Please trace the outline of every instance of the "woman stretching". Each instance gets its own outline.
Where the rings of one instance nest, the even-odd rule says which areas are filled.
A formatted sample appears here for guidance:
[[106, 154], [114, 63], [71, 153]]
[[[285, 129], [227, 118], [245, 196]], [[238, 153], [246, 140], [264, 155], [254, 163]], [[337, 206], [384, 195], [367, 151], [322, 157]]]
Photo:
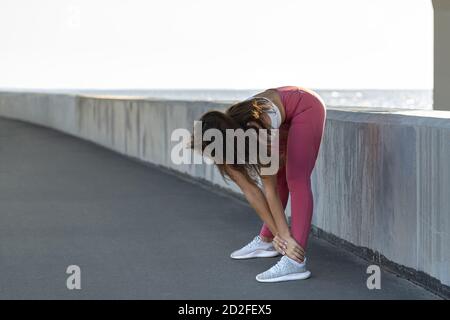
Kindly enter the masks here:
[[[262, 282], [274, 282], [309, 278], [310, 273], [306, 268], [305, 252], [310, 229], [313, 210], [313, 198], [310, 177], [316, 161], [323, 134], [326, 114], [324, 103], [315, 92], [300, 87], [287, 86], [266, 90], [248, 99], [233, 105], [224, 112], [214, 111], [207, 112], [201, 117], [202, 125], [202, 133], [211, 128], [220, 130], [224, 134], [226, 129], [256, 129], [279, 129], [279, 168], [276, 175], [261, 175], [261, 165], [247, 162], [239, 164], [216, 164], [223, 176], [228, 177], [238, 185], [251, 205], [264, 223], [260, 232], [249, 244], [231, 254], [231, 258], [236, 259], [283, 256], [278, 263], [268, 270], [256, 276], [256, 280]], [[289, 193], [291, 197], [291, 227], [289, 228], [284, 211], [288, 201]], [[202, 152], [210, 142], [202, 142]], [[248, 144], [245, 149], [247, 160], [249, 155]]]

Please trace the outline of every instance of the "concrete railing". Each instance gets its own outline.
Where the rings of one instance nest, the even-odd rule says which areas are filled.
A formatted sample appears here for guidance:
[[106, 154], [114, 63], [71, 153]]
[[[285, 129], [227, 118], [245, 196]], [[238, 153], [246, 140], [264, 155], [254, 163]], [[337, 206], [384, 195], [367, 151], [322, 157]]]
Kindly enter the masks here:
[[[423, 283], [440, 286], [437, 290], [447, 293], [450, 282], [450, 112], [393, 110], [386, 111], [350, 108], [328, 108], [326, 129], [317, 164], [313, 174], [313, 187], [315, 202], [313, 223], [316, 229], [372, 254], [375, 258], [386, 261], [406, 270]], [[0, 93], [0, 116], [27, 121], [56, 129], [93, 142], [123, 154], [207, 180], [215, 184], [238, 191], [234, 184], [225, 184], [215, 168], [209, 165], [174, 165], [170, 157], [172, 146], [176, 143], [170, 141], [172, 130], [179, 128], [191, 129], [194, 120], [207, 110], [225, 108], [229, 103], [194, 101], [177, 101], [130, 98], [94, 97], [76, 95], [33, 93], [5, 93]]]

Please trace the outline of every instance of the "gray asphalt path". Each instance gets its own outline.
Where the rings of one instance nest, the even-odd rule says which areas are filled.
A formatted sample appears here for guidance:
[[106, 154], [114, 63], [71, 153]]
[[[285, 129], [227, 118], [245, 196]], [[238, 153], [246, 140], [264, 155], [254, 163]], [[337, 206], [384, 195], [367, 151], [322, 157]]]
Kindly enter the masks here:
[[[229, 253], [249, 241], [258, 231], [260, 222], [250, 208], [240, 200], [211, 190], [162, 171], [137, 162], [95, 145], [52, 130], [11, 120], [0, 119], [0, 298], [5, 299], [191, 299], [351, 299], [436, 299], [433, 294], [407, 281], [389, 273], [382, 272], [381, 290], [367, 290], [367, 262], [322, 240], [311, 239], [309, 247], [309, 267], [314, 275], [309, 280], [274, 284], [261, 284], [255, 281], [255, 275], [277, 262], [275, 258], [241, 261], [229, 259]], [[81, 269], [81, 290], [67, 290], [66, 285], [66, 267], [77, 264]]]

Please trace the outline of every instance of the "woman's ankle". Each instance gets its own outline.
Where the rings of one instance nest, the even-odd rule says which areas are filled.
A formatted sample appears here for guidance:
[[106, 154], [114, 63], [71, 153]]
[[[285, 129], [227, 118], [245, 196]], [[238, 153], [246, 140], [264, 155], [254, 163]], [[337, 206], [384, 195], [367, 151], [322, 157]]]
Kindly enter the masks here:
[[273, 237], [269, 237], [261, 235], [260, 236], [261, 240], [264, 242], [265, 242], [269, 243], [273, 241]]

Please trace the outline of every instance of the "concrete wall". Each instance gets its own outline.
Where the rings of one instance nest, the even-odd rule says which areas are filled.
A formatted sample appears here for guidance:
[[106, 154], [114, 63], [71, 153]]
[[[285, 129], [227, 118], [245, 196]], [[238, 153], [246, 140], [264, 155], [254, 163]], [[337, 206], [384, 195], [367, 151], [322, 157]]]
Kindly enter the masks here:
[[[439, 280], [446, 285], [450, 285], [450, 111], [386, 111], [362, 109], [335, 109], [328, 109], [325, 135], [313, 177], [315, 203], [314, 224], [321, 229], [353, 244], [376, 251], [395, 263], [423, 272]], [[237, 191], [236, 186], [225, 184], [213, 166], [201, 165], [174, 165], [169, 158], [173, 144], [169, 141], [172, 131], [177, 128], [191, 129], [194, 120], [207, 110], [225, 108], [227, 103], [192, 101], [170, 101], [77, 96], [60, 94], [0, 93], [0, 116], [27, 121], [57, 129], [104, 146], [121, 153], [205, 179]]]
[[446, 0], [432, 0], [434, 11], [434, 80], [433, 107], [437, 110], [450, 110], [450, 31], [450, 1]]

